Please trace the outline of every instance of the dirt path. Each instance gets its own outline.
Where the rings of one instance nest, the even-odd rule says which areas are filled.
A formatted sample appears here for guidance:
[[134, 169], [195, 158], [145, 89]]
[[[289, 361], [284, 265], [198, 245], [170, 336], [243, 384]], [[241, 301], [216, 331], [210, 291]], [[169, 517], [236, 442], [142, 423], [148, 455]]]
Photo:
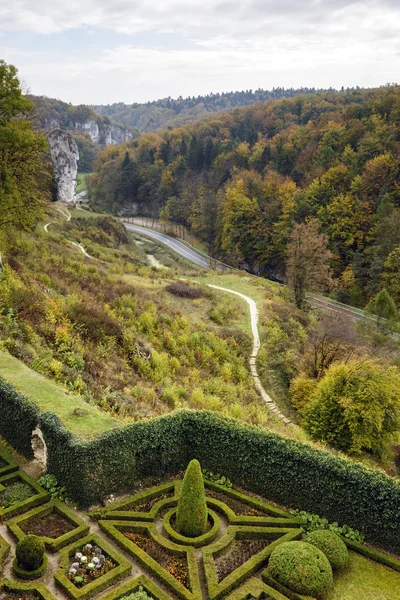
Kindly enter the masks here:
[[256, 302], [251, 298], [237, 291], [210, 284], [208, 284], [209, 287], [239, 296], [248, 304], [250, 311], [251, 327], [253, 338], [253, 349], [249, 360], [251, 373], [256, 387], [261, 396], [268, 406], [268, 408], [286, 424], [292, 424], [291, 420], [283, 414], [273, 400], [267, 393], [261, 383], [256, 366], [256, 358], [261, 345], [258, 328], [258, 311]]

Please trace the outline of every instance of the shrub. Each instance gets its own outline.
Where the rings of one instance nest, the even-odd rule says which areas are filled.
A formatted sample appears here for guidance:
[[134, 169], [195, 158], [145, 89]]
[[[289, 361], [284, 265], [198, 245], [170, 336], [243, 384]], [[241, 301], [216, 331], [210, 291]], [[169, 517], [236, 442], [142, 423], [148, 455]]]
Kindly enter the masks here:
[[176, 518], [178, 531], [183, 535], [189, 537], [197, 537], [205, 534], [206, 532], [208, 517], [203, 478], [199, 461], [193, 459], [189, 464], [185, 473], [182, 485], [181, 493], [178, 501]]
[[348, 551], [346, 545], [340, 537], [332, 531], [326, 530], [317, 530], [307, 535], [305, 542], [311, 544], [323, 552], [328, 559], [333, 570], [336, 570], [344, 567], [348, 562]]
[[327, 558], [318, 548], [304, 542], [295, 541], [280, 544], [271, 554], [268, 566], [268, 572], [276, 581], [290, 590], [299, 594], [310, 595], [317, 597], [321, 597], [333, 583], [333, 576], [331, 567]]
[[128, 595], [122, 597], [120, 600], [153, 600], [153, 597], [148, 595], [144, 589], [142, 588], [144, 587], [138, 587], [140, 588], [136, 591]]
[[186, 284], [182, 283], [171, 283], [166, 287], [166, 291], [176, 296], [186, 298], [193, 299], [201, 298], [204, 294], [201, 288], [197, 287], [192, 287]]
[[28, 535], [18, 542], [16, 549], [16, 557], [19, 565], [26, 571], [34, 571], [42, 565], [45, 551], [45, 546], [42, 539], [33, 535]]

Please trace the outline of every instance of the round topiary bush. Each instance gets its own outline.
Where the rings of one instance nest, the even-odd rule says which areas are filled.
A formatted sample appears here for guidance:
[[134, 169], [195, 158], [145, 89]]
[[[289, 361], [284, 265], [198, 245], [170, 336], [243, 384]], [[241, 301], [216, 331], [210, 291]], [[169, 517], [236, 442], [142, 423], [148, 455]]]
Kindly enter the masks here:
[[178, 501], [176, 517], [176, 525], [179, 533], [184, 536], [189, 537], [197, 537], [205, 534], [207, 530], [208, 516], [203, 478], [199, 461], [193, 459], [188, 466], [183, 480], [180, 497]]
[[18, 542], [16, 549], [16, 558], [19, 566], [26, 571], [35, 571], [42, 565], [45, 552], [45, 546], [43, 540], [35, 535], [27, 535]]
[[328, 560], [321, 550], [310, 544], [299, 541], [288, 542], [283, 543], [276, 547], [271, 554], [268, 566], [268, 573], [272, 577], [279, 583], [286, 587], [290, 590], [299, 594], [321, 597], [329, 588], [333, 583], [333, 578], [332, 569]]
[[307, 535], [304, 541], [314, 546], [323, 552], [328, 559], [333, 570], [337, 570], [346, 566], [348, 562], [348, 550], [345, 543], [343, 541], [338, 535], [331, 531], [327, 530], [315, 530]]

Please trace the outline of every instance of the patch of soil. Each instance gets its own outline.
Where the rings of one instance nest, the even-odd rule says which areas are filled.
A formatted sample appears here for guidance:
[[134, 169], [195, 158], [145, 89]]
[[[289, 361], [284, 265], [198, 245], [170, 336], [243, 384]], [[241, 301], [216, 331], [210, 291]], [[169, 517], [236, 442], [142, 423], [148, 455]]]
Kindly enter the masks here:
[[25, 591], [15, 592], [10, 592], [2, 591], [0, 595], [1, 599], [4, 600], [41, 600], [41, 598], [37, 595], [36, 595], [32, 592], [30, 593]]
[[234, 540], [225, 554], [215, 560], [215, 564], [218, 578], [219, 583], [236, 569], [245, 563], [245, 562], [270, 544], [270, 540]]
[[227, 506], [233, 510], [236, 515], [241, 516], [260, 516], [267, 517], [272, 515], [266, 511], [253, 507], [237, 499], [233, 498], [228, 495], [218, 491], [206, 489], [206, 496], [224, 502]]
[[22, 531], [26, 534], [32, 534], [37, 536], [55, 539], [74, 529], [74, 526], [69, 523], [65, 518], [55, 512], [53, 512], [47, 515], [37, 517], [22, 524], [21, 527]]
[[124, 532], [125, 537], [134, 543], [148, 554], [152, 558], [179, 581], [183, 586], [190, 590], [190, 583], [188, 567], [186, 561], [182, 558], [169, 554], [166, 549], [161, 546], [148, 535], [141, 533], [126, 532]]

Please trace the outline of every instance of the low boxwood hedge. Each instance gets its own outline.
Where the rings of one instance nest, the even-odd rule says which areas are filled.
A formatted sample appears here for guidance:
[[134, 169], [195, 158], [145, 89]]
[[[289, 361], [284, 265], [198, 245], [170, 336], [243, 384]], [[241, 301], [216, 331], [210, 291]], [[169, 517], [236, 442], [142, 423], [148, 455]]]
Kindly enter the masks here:
[[54, 500], [50, 502], [33, 509], [8, 521], [6, 525], [8, 529], [18, 541], [26, 535], [21, 527], [28, 522], [34, 519], [46, 516], [54, 512], [62, 517], [75, 528], [57, 538], [42, 537], [44, 543], [47, 549], [51, 552], [56, 552], [67, 545], [85, 536], [89, 530], [89, 526], [72, 510], [67, 507], [64, 503]]
[[288, 600], [287, 596], [282, 595], [281, 593], [258, 579], [253, 578], [245, 584], [227, 596], [225, 600], [249, 600], [250, 598], [256, 600]]
[[140, 575], [133, 580], [121, 586], [102, 597], [102, 600], [118, 600], [135, 592], [141, 588], [150, 596], [156, 600], [171, 600], [169, 596], [166, 594], [147, 577], [144, 575]]
[[343, 542], [345, 543], [349, 550], [352, 550], [359, 553], [372, 560], [385, 565], [395, 570], [400, 572], [400, 559], [382, 552], [375, 548], [368, 545], [363, 545], [356, 541], [350, 540], [346, 538], [342, 537]]
[[[153, 523], [141, 522], [136, 523], [124, 521], [114, 521], [104, 520], [99, 522], [101, 529], [123, 549], [140, 562], [143, 567], [160, 580], [175, 594], [180, 598], [184, 600], [202, 600], [202, 594], [199, 581], [199, 575], [195, 549], [192, 547], [182, 546], [168, 540], [159, 533]], [[189, 574], [190, 586], [189, 590], [147, 553], [132, 541], [125, 537], [124, 531], [139, 533], [144, 533], [148, 535], [169, 553], [179, 557], [184, 558], [187, 562]]]
[[[91, 517], [97, 520], [101, 519], [120, 520], [145, 521], [152, 522], [158, 513], [160, 509], [170, 506], [175, 506], [178, 499], [178, 482], [168, 482], [168, 483], [153, 487], [149, 490], [135, 494], [112, 504], [109, 507], [92, 512]], [[160, 500], [153, 505], [150, 511], [134, 511], [135, 505], [139, 505], [147, 501], [157, 498], [160, 497]], [[172, 496], [165, 499], [161, 497], [167, 494]]]
[[0, 569], [8, 556], [10, 551], [11, 546], [10, 545], [1, 535], [0, 538]]
[[215, 540], [219, 532], [220, 526], [220, 521], [216, 513], [208, 508], [208, 517], [212, 524], [209, 531], [202, 535], [192, 538], [184, 536], [174, 529], [171, 524], [171, 519], [176, 516], [177, 510], [176, 508], [171, 508], [166, 514], [163, 519], [164, 529], [173, 542], [187, 546], [191, 546], [198, 548]]
[[34, 507], [45, 503], [50, 497], [47, 491], [42, 488], [37, 482], [22, 471], [17, 471], [0, 478], [0, 490], [2, 486], [6, 487], [11, 484], [17, 482], [23, 482], [30, 486], [34, 492], [32, 496], [22, 501], [5, 508], [0, 508], [0, 521], [3, 521], [13, 516], [24, 512]]
[[24, 569], [18, 565], [18, 561], [17, 558], [14, 558], [12, 566], [14, 574], [21, 579], [28, 580], [32, 580], [37, 579], [43, 576], [47, 570], [48, 564], [48, 559], [46, 555], [44, 555], [42, 564], [38, 568], [34, 570], [29, 571]]
[[[68, 596], [74, 600], [82, 600], [93, 597], [126, 576], [131, 572], [132, 566], [129, 562], [110, 545], [105, 540], [94, 534], [91, 534], [60, 550], [60, 558], [59, 567], [54, 576], [56, 582], [64, 591]], [[88, 543], [101, 548], [117, 565], [115, 568], [91, 582], [81, 588], [79, 588], [67, 578], [66, 573], [69, 568], [71, 559], [78, 550]]]
[[7, 463], [2, 466], [0, 465], [0, 477], [10, 473], [18, 470], [20, 468], [16, 462], [6, 450], [0, 447], [0, 463]]
[[8, 579], [0, 580], [0, 591], [3, 590], [7, 592], [21, 594], [21, 596], [24, 594], [34, 594], [38, 596], [41, 600], [56, 600], [55, 598], [47, 589], [42, 583], [32, 583], [18, 582], [12, 581]]
[[[253, 575], [256, 571], [260, 569], [275, 548], [285, 542], [291, 541], [300, 538], [304, 529], [253, 527], [242, 527], [230, 526], [226, 535], [212, 545], [202, 550], [202, 554], [207, 588], [210, 600], [217, 600], [230, 592]], [[272, 540], [270, 544], [252, 557], [226, 577], [219, 583], [215, 563], [215, 559], [221, 556], [228, 550], [229, 546], [236, 538], [241, 539], [265, 539]]]

